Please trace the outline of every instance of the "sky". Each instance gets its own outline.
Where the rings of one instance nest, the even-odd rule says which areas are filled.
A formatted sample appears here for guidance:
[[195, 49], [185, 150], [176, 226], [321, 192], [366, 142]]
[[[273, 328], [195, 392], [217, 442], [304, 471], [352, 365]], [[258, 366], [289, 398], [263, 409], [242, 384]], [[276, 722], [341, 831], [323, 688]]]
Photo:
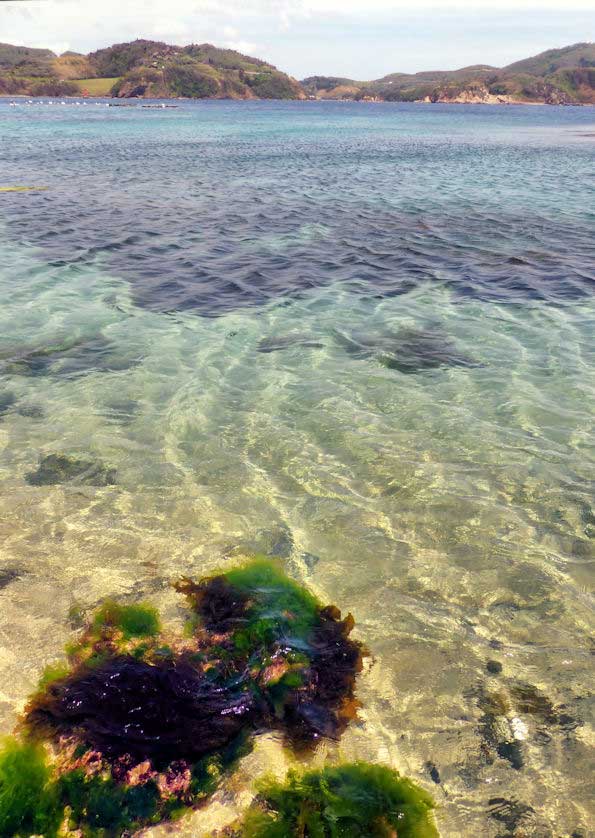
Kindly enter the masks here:
[[478, 63], [501, 66], [548, 49], [582, 41], [595, 41], [595, 0], [387, 0], [189, 0], [0, 0], [0, 42], [49, 48], [59, 53], [68, 50], [84, 52], [140, 37], [180, 44], [208, 42], [240, 50], [268, 61], [297, 78], [318, 74], [369, 80], [397, 71], [408, 72], [435, 69], [452, 69]]

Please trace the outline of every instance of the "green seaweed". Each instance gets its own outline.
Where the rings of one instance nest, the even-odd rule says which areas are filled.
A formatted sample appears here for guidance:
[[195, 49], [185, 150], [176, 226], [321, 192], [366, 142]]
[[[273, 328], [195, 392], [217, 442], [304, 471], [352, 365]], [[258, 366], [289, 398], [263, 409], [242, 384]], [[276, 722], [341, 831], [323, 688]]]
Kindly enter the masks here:
[[156, 609], [146, 603], [123, 605], [108, 599], [96, 613], [93, 622], [93, 628], [98, 632], [105, 627], [119, 629], [123, 634], [126, 640], [143, 637], [155, 637], [160, 631], [160, 621]]
[[315, 624], [320, 605], [316, 598], [305, 588], [287, 576], [279, 562], [263, 557], [259, 557], [249, 563], [227, 572], [224, 577], [230, 585], [254, 598], [248, 611], [249, 625], [257, 635], [272, 623], [279, 627], [290, 629], [293, 634], [300, 636], [308, 633]]
[[202, 580], [197, 584], [187, 579], [180, 581], [175, 588], [187, 596], [199, 619], [194, 618], [190, 626], [192, 632], [201, 624], [210, 631], [231, 633], [232, 644], [239, 653], [250, 653], [272, 644], [282, 637], [297, 640], [304, 640], [315, 626], [321, 605], [311, 593], [286, 575], [280, 562], [266, 557], [258, 556], [249, 562], [220, 575]]
[[257, 786], [259, 794], [236, 834], [242, 838], [336, 838], [395, 838], [436, 838], [438, 834], [431, 812], [435, 805], [429, 794], [388, 767], [360, 762], [302, 773], [290, 772], [286, 781], [281, 783], [273, 779], [266, 779]]
[[82, 769], [75, 769], [62, 776], [60, 780], [60, 790], [66, 804], [69, 808], [72, 826], [81, 828], [85, 837], [104, 833], [120, 835], [124, 830], [132, 829], [151, 820], [157, 814], [159, 794], [156, 784], [151, 781], [141, 785], [127, 787], [116, 783], [113, 779], [95, 775], [88, 778]]
[[65, 663], [58, 662], [46, 666], [39, 680], [38, 687], [38, 691], [42, 692], [46, 690], [51, 684], [64, 678], [69, 674], [70, 670], [69, 666]]
[[9, 738], [4, 743], [0, 755], [0, 835], [4, 838], [29, 838], [32, 834], [52, 838], [58, 834], [63, 818], [63, 808], [56, 784], [52, 777], [52, 772], [46, 763], [45, 752], [40, 745], [27, 742], [21, 743], [15, 739]]

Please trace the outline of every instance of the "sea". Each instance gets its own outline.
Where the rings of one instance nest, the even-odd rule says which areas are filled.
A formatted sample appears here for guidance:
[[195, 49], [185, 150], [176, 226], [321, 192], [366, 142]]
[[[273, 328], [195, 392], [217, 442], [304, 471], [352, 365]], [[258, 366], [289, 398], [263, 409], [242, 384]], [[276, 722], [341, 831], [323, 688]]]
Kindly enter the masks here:
[[[105, 100], [2, 100], [0, 104], [0, 734], [11, 732], [44, 666], [62, 657], [81, 622], [105, 598], [156, 603], [173, 627], [181, 620], [181, 604], [170, 583], [181, 576], [201, 577], [253, 552], [279, 557], [289, 574], [356, 619], [354, 633], [370, 652], [357, 684], [359, 714], [341, 739], [298, 759], [268, 733], [210, 805], [170, 827], [153, 827], [145, 835], [203, 836], [242, 810], [258, 772], [360, 758], [393, 766], [429, 790], [437, 802], [437, 823], [444, 838], [585, 838], [592, 833], [593, 647], [595, 324], [595, 112], [592, 108], [331, 102], [135, 102], [121, 108]], [[85, 475], [72, 478], [65, 462], [87, 463]]]

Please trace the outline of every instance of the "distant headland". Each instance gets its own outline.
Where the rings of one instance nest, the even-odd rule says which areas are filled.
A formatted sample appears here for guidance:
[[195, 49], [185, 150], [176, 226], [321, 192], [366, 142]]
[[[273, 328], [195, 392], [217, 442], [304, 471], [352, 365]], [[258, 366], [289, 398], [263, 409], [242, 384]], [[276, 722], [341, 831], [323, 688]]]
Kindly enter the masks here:
[[331, 76], [312, 76], [300, 82], [262, 60], [208, 44], [179, 46], [143, 39], [108, 47], [85, 55], [73, 52], [57, 55], [50, 50], [0, 44], [0, 96], [104, 96], [124, 98], [271, 99], [320, 99], [370, 101], [402, 101], [486, 104], [544, 104], [567, 105], [595, 104], [595, 43], [580, 43], [548, 51], [501, 68], [484, 65], [476, 65], [452, 71], [429, 71], [412, 74], [394, 73], [377, 80], [363, 81]]

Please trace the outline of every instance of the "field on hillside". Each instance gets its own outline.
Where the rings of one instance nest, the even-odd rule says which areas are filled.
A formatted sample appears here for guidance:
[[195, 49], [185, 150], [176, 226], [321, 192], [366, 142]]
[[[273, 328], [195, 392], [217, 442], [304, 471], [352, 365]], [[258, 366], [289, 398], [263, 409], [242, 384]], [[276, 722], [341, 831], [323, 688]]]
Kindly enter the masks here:
[[110, 95], [111, 90], [114, 84], [119, 81], [119, 77], [113, 77], [111, 78], [98, 78], [80, 79], [72, 80], [74, 84], [78, 86], [82, 93], [85, 89], [91, 96], [106, 96]]

